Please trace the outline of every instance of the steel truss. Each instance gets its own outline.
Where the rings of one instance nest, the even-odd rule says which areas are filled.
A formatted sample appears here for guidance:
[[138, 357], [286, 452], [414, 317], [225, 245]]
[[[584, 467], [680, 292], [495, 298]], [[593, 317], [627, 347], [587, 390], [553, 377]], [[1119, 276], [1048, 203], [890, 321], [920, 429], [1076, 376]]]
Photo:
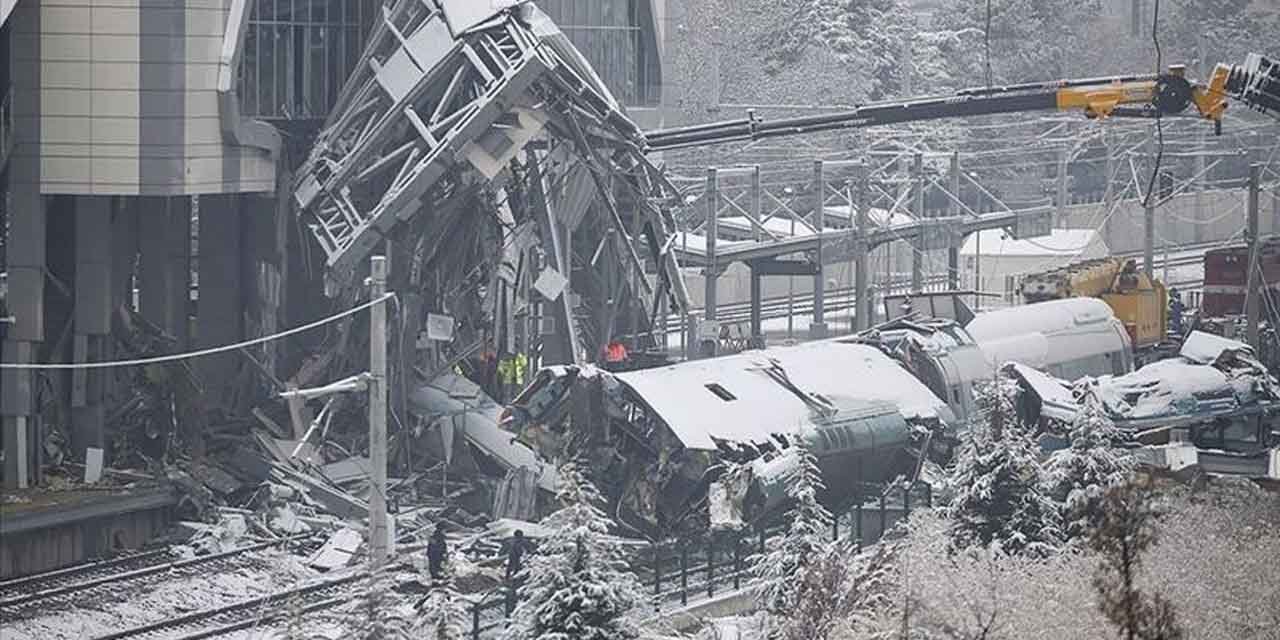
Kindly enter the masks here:
[[[557, 272], [572, 274], [575, 254], [552, 246], [592, 249], [590, 264], [606, 263], [605, 282], [573, 282], [572, 289], [585, 288], [586, 308], [611, 308], [609, 316], [593, 318], [587, 339], [573, 329], [575, 312], [567, 296], [556, 302], [560, 331], [565, 331], [574, 357], [595, 352], [615, 335], [615, 320], [633, 313], [651, 324], [666, 296], [677, 310], [688, 305], [670, 238], [674, 222], [661, 203], [675, 194], [645, 159], [638, 144], [642, 136], [563, 35], [532, 6], [501, 12], [461, 33], [452, 33], [448, 2], [443, 11], [423, 0], [402, 0], [388, 7], [293, 187], [301, 217], [326, 255], [326, 286], [331, 295], [350, 282], [357, 267], [386, 238], [409, 232], [405, 224], [414, 218], [456, 208], [478, 185], [491, 193], [505, 191], [538, 201], [512, 205], [544, 219], [537, 233]], [[564, 184], [577, 188], [577, 201], [562, 203]], [[656, 287], [645, 274], [647, 264], [658, 271]], [[602, 220], [581, 224], [589, 210]], [[648, 326], [630, 327], [631, 333], [646, 333]]]

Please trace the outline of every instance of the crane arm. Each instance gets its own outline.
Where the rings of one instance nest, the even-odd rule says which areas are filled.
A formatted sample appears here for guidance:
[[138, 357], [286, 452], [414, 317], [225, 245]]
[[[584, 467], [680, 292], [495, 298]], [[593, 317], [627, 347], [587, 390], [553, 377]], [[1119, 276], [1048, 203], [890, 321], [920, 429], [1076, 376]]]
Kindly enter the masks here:
[[951, 95], [902, 101], [870, 104], [842, 112], [765, 121], [750, 111], [741, 119], [648, 132], [643, 135], [649, 151], [660, 151], [712, 144], [942, 119], [1039, 111], [1082, 111], [1086, 117], [1100, 119], [1113, 116], [1150, 117], [1181, 114], [1194, 106], [1200, 117], [1213, 122], [1217, 133], [1230, 96], [1258, 110], [1280, 117], [1280, 64], [1251, 53], [1243, 66], [1218, 65], [1208, 81], [1198, 84], [1187, 79], [1184, 66], [1171, 67], [1168, 73], [1073, 80], [963, 90]]

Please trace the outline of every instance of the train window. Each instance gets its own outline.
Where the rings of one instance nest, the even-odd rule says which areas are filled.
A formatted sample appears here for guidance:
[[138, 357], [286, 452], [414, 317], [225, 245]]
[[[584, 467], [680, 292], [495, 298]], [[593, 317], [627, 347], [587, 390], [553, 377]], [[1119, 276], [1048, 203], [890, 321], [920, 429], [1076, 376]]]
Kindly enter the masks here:
[[724, 401], [732, 401], [738, 399], [733, 394], [717, 383], [709, 383], [704, 385], [708, 390]]
[[961, 404], [961, 395], [959, 387], [953, 387], [952, 390], [953, 402], [956, 406]]

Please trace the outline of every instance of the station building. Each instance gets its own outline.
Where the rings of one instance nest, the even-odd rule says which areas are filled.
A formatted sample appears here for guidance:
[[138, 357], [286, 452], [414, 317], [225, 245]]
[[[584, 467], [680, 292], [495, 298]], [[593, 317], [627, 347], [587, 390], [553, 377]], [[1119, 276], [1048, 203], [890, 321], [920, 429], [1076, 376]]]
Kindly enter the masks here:
[[[327, 314], [316, 284], [320, 275], [290, 207], [291, 172], [303, 159], [358, 59], [371, 26], [383, 16], [380, 0], [2, 0], [3, 26], [0, 30], [0, 177], [4, 231], [0, 267], [8, 283], [2, 357], [10, 363], [91, 362], [117, 359], [122, 308], [133, 310], [172, 338], [171, 351], [198, 349], [260, 336]], [[644, 129], [663, 122], [664, 35], [669, 23], [665, 0], [539, 0], [538, 5], [558, 23]], [[105, 443], [110, 399], [126, 392], [125, 377], [112, 370], [3, 371], [0, 385], [5, 487], [37, 484], [45, 409], [53, 405], [77, 457]], [[257, 371], [290, 372], [297, 356], [272, 346], [257, 353], [257, 363], [235, 352], [201, 359], [192, 364], [209, 411], [230, 410]]]

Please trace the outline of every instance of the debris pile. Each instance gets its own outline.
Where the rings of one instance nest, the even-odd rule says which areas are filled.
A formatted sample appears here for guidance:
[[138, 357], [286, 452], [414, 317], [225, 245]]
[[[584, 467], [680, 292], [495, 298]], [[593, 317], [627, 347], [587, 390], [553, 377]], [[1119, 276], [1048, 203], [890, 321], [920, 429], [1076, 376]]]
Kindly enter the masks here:
[[599, 489], [616, 509], [616, 519], [638, 533], [660, 537], [677, 531], [706, 528], [708, 511], [717, 522], [728, 523], [767, 517], [785, 499], [779, 479], [786, 475], [794, 439], [802, 437], [815, 452], [836, 504], [849, 500], [850, 487], [914, 475], [931, 433], [942, 433], [956, 421], [949, 408], [910, 373], [875, 347], [854, 342], [824, 341], [638, 371], [611, 373], [587, 365], [544, 368], [504, 414], [501, 425], [547, 458], [584, 454], [603, 480]]

